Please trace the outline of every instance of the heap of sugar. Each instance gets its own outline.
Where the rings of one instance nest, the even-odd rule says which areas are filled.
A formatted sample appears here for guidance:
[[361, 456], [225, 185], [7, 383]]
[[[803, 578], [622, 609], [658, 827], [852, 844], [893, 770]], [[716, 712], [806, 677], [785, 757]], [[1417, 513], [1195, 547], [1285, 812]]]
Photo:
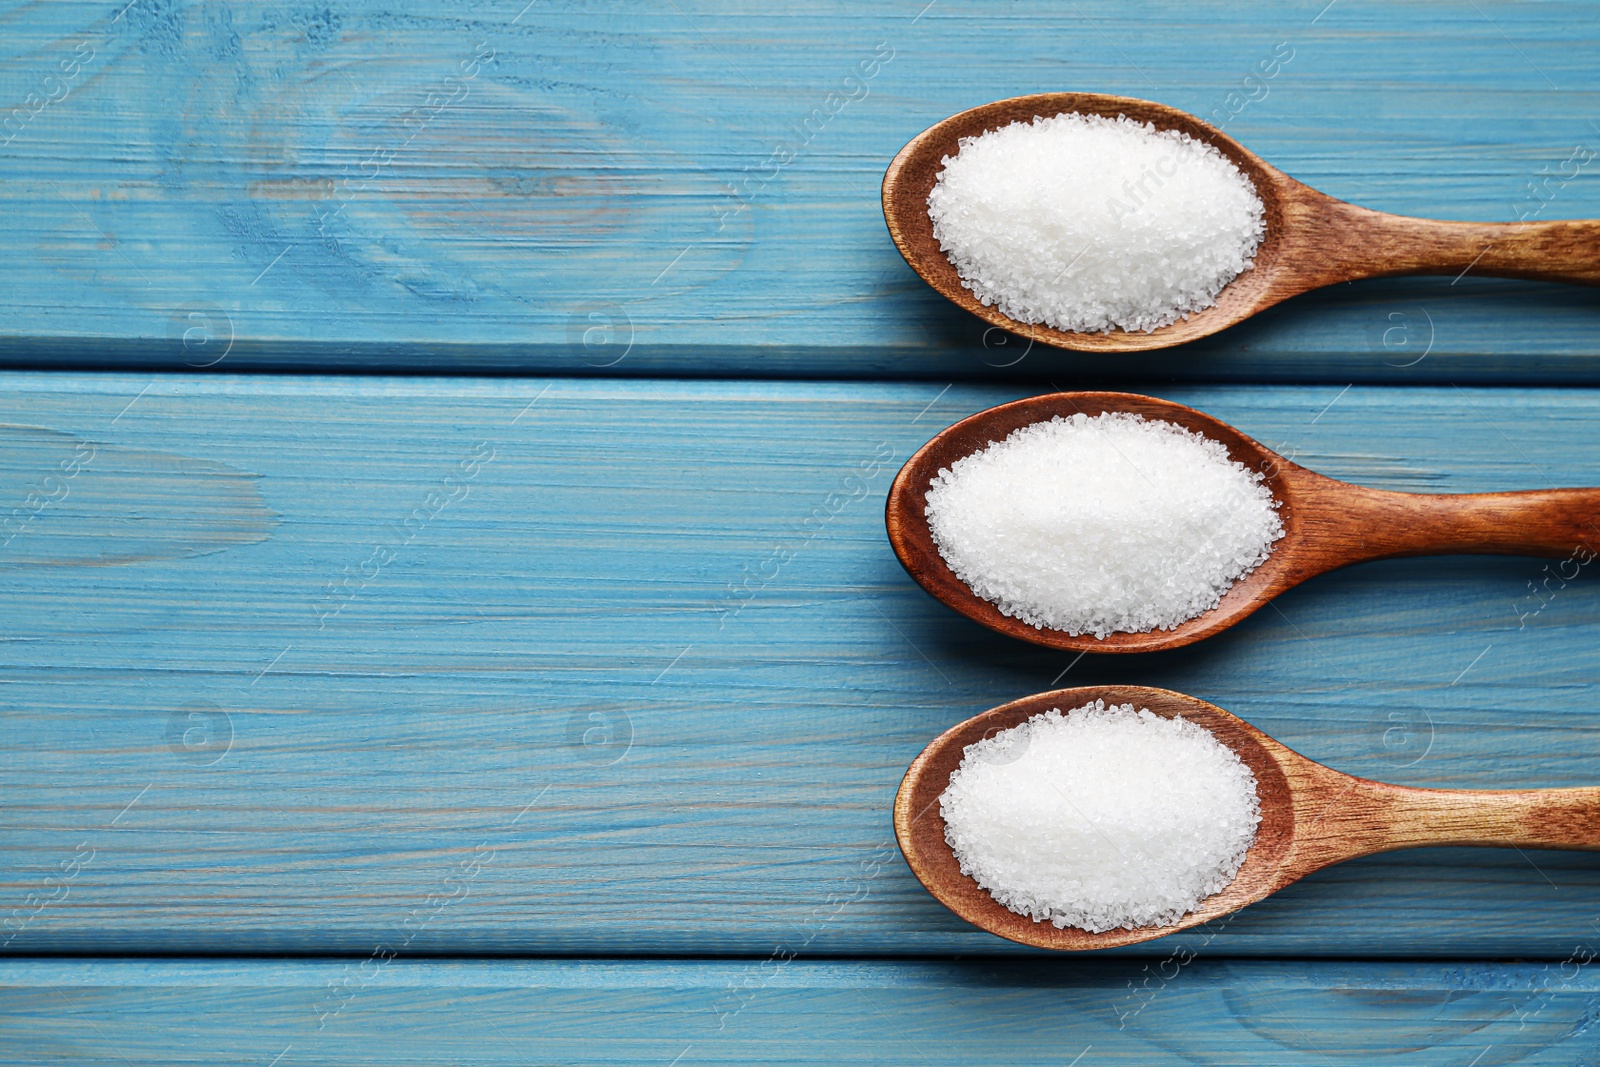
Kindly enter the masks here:
[[1072, 113], [1018, 123], [961, 140], [957, 155], [943, 158], [944, 168], [927, 200], [934, 234], [968, 290], [1012, 319], [1074, 332], [1151, 331], [1213, 305], [1224, 286], [1250, 267], [1265, 232], [1264, 207], [1251, 181], [1217, 149], [1183, 134], [1130, 120]]
[[1080, 413], [1027, 426], [940, 471], [930, 484], [925, 512], [934, 542], [949, 567], [975, 594], [1030, 625], [1078, 635], [1170, 629], [1215, 607], [1232, 584], [1261, 565], [1283, 533], [1276, 502], [1261, 475], [1230, 459], [1223, 444], [1167, 422], [1116, 411], [1091, 417]]
[[1172, 924], [1233, 881], [1256, 834], [1260, 813], [1255, 777], [1237, 755], [1204, 728], [1179, 718], [1163, 718], [1129, 704], [1110, 706], [1098, 701], [1064, 714], [1055, 709], [970, 746], [940, 800], [948, 841], [963, 871], [1008, 909], [1038, 921], [1096, 931]]

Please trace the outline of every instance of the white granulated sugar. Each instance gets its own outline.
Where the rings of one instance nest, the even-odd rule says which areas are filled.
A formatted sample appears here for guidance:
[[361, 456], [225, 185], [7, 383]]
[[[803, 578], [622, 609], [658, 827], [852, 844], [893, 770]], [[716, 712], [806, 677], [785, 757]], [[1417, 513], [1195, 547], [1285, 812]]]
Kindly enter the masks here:
[[1073, 926], [1093, 932], [1172, 924], [1233, 882], [1256, 835], [1261, 816], [1254, 775], [1235, 753], [1204, 728], [1179, 718], [1166, 719], [1127, 704], [1110, 706], [1098, 701], [1064, 714], [1055, 709], [970, 746], [940, 800], [948, 841], [963, 871], [1011, 911], [1060, 927]]
[[940, 471], [930, 482], [925, 512], [933, 539], [949, 568], [978, 596], [993, 603], [1006, 616], [1073, 635], [1168, 630], [1215, 607], [1233, 583], [1262, 564], [1283, 532], [1276, 502], [1261, 475], [1230, 459], [1223, 444], [1171, 423], [1116, 411], [1091, 417], [1080, 413], [1027, 426]]
[[1213, 305], [1224, 286], [1250, 267], [1266, 230], [1263, 205], [1251, 181], [1218, 150], [1187, 135], [1120, 117], [1065, 114], [1018, 123], [961, 140], [957, 155], [943, 158], [944, 168], [927, 201], [934, 234], [966, 286], [983, 303], [1018, 321], [1074, 332], [1151, 331]]

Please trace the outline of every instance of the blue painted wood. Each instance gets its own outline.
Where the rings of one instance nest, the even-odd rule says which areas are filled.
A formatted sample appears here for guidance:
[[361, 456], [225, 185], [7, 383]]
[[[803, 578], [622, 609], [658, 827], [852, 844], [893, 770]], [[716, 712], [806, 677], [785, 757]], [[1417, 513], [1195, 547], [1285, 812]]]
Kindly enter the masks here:
[[387, 1063], [734, 1064], [1091, 1064], [1322, 1065], [1374, 1058], [1405, 1066], [1587, 1063], [1600, 1047], [1591, 1019], [1600, 984], [1582, 956], [1552, 964], [1223, 962], [1171, 965], [1166, 978], [1136, 964], [999, 961], [915, 962], [698, 961], [384, 962], [76, 961], [9, 961], [0, 965], [0, 1064], [122, 1063], [383, 1064]]
[[[1600, 667], [1600, 592], [1587, 568], [1568, 582], [1542, 561], [1510, 558], [1415, 559], [1368, 565], [1313, 581], [1225, 635], [1173, 654], [1075, 659], [992, 636], [929, 600], [897, 567], [882, 534], [882, 497], [898, 462], [949, 421], [1020, 394], [1015, 387], [921, 384], [171, 376], [11, 373], [0, 376], [0, 495], [19, 527], [0, 552], [6, 598], [0, 656], [0, 904], [8, 953], [367, 952], [382, 942], [413, 954], [726, 953], [884, 954], [1016, 951], [958, 922], [914, 883], [890, 844], [889, 805], [903, 768], [935, 733], [981, 709], [1056, 684], [1141, 683], [1189, 691], [1239, 713], [1291, 746], [1343, 770], [1412, 784], [1494, 788], [1600, 782], [1594, 679]], [[1563, 958], [1594, 930], [1600, 866], [1595, 854], [1430, 850], [1356, 862], [1312, 878], [1215, 929], [1141, 948], [1148, 954]], [[1600, 393], [1584, 390], [1204, 386], [1169, 390], [1317, 470], [1384, 488], [1453, 491], [1600, 484]], [[95, 452], [71, 477], [60, 466], [83, 446]], [[66, 491], [39, 505], [49, 476]]]
[[[527, 369], [564, 374], [962, 377], [1096, 375], [1344, 382], [1597, 381], [1593, 290], [1477, 280], [1376, 281], [1311, 296], [1183, 352], [1109, 360], [1019, 350], [934, 296], [899, 260], [884, 231], [875, 193], [884, 164], [913, 133], [960, 108], [1019, 93], [1074, 87], [1153, 98], [1209, 117], [1287, 171], [1331, 193], [1380, 209], [1477, 220], [1600, 216], [1594, 166], [1575, 162], [1600, 147], [1600, 70], [1592, 63], [1600, 13], [1585, 3], [1332, 3], [1245, 7], [1211, 1], [1170, 9], [1096, 1], [989, 6], [966, 0], [916, 0], [868, 8], [832, 0], [769, 11], [741, 0], [694, 0], [647, 10], [613, 2], [400, 7], [374, 1], [66, 0], [3, 5], [0, 32], [0, 358], [15, 364], [334, 368]], [[1293, 57], [1266, 80], [1258, 69], [1283, 46]]]
[[[1536, 786], [1600, 781], [1593, 708], [1600, 606], [1592, 578], [1518, 559], [1397, 560], [1319, 579], [1225, 636], [1179, 653], [1100, 663], [1012, 645], [932, 605], [892, 563], [878, 515], [892, 469], [939, 426], [1028, 387], [953, 385], [959, 379], [1300, 381], [1332, 386], [1150, 388], [1220, 415], [1320, 471], [1390, 488], [1450, 491], [1600, 483], [1596, 393], [1452, 386], [1598, 381], [1594, 291], [1466, 278], [1372, 282], [1309, 296], [1198, 347], [1115, 362], [1023, 348], [947, 307], [902, 265], [884, 233], [875, 198], [882, 165], [911, 134], [959, 108], [1019, 92], [1090, 87], [1192, 109], [1317, 188], [1383, 210], [1486, 219], [1600, 216], [1593, 164], [1564, 182], [1561, 165], [1600, 147], [1595, 10], [1576, 3], [1143, 7], [1103, 3], [755, 6], [740, 2], [412, 6], [287, 0], [66, 0], [0, 6], [0, 362], [14, 366], [542, 372], [586, 381], [1, 374], [0, 380], [0, 1062], [933, 1062], [1095, 1063], [1572, 1063], [1593, 1059], [1595, 857], [1440, 849], [1375, 858], [1326, 872], [1217, 927], [1143, 947], [1144, 960], [1038, 960], [962, 925], [920, 891], [889, 844], [888, 804], [904, 765], [936, 731], [982, 708], [1059, 682], [1164, 684], [1212, 699], [1341, 770], [1421, 785]], [[419, 955], [736, 953], [739, 961], [417, 962]], [[58, 953], [344, 953], [342, 961], [17, 959]], [[925, 379], [923, 384], [594, 381], [612, 375]], [[1293, 956], [1544, 958], [1532, 965], [1228, 960]], [[959, 963], [794, 960], [961, 952]], [[1245, 80], [1281, 42], [1294, 56], [1273, 79]]]

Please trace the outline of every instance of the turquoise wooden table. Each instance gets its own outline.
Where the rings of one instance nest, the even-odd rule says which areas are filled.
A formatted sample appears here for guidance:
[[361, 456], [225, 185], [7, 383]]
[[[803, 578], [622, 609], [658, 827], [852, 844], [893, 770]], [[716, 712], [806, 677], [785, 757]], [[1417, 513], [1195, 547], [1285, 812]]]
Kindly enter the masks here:
[[1111, 384], [1194, 404], [1319, 472], [1382, 488], [1451, 492], [1600, 484], [1600, 302], [1594, 290], [1463, 277], [1354, 283], [1302, 298], [1194, 347], [1116, 359], [1032, 349], [950, 308], [907, 269], [886, 236], [876, 196], [883, 166], [910, 135], [964, 107], [1025, 92], [1076, 88], [1156, 99], [1206, 117], [1299, 180], [1375, 209], [1481, 220], [1600, 217], [1600, 10], [1579, 3], [1042, 4], [809, 4], [775, 11], [737, 2], [435, 4], [62, 0], [0, 3], [0, 619], [0, 1064], [908, 1064], [1573, 1064], [1600, 1060], [1600, 863], [1595, 854], [1436, 849], [1374, 857], [1323, 872], [1223, 923], [1118, 952], [1068, 959], [1025, 950], [965, 925], [920, 889], [893, 846], [888, 809], [905, 765], [936, 733], [980, 710], [1054, 685], [1136, 683], [1195, 693], [1339, 770], [1411, 784], [1487, 788], [1600, 784], [1600, 589], [1588, 567], [1517, 558], [1412, 559], [1360, 566], [1307, 584], [1223, 635], [1176, 653], [1073, 657], [999, 638], [935, 604], [900, 571], [883, 537], [883, 494], [910, 452], [958, 417], [1041, 390]]

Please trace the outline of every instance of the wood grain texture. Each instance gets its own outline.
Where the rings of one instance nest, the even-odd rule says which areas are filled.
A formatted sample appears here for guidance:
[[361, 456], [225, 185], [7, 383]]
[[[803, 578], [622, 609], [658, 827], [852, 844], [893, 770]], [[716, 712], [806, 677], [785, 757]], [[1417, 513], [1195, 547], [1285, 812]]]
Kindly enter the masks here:
[[[1185, 694], [1142, 686], [1109, 686], [1045, 691], [990, 709], [943, 732], [914, 759], [898, 791], [894, 808], [896, 837], [908, 866], [928, 891], [967, 922], [1018, 943], [1051, 950], [1084, 952], [1140, 943], [1214, 924], [1315, 872], [1350, 859], [1400, 849], [1448, 845], [1600, 851], [1600, 787], [1534, 790], [1440, 790], [1398, 786], [1343, 774], [1296, 753], [1227, 711]], [[1252, 775], [1261, 817], [1251, 845], [1232, 881], [1171, 924], [1116, 928], [1098, 932], [1037, 921], [1004, 906], [968, 874], [950, 846], [940, 799], [972, 745], [1052, 711], [1067, 712], [1090, 706], [1125, 705], [1166, 718], [1179, 717], [1205, 730], [1233, 752]]]
[[[1102, 653], [1140, 653], [1181, 647], [1222, 632], [1300, 583], [1347, 565], [1398, 556], [1468, 553], [1529, 555], [1564, 560], [1574, 575], [1600, 552], [1600, 488], [1542, 489], [1507, 493], [1443, 494], [1400, 493], [1341, 482], [1296, 464], [1223, 422], [1187, 406], [1140, 394], [1074, 391], [1041, 394], [985, 410], [947, 427], [909, 458], [892, 482], [885, 510], [886, 536], [908, 574], [934, 597], [974, 621], [1007, 636], [1062, 650]], [[1108, 412], [1128, 413], [1177, 425], [1224, 445], [1230, 459], [1256, 475], [1273, 495], [1284, 529], [1267, 560], [1229, 587], [1215, 607], [1171, 628], [1114, 632], [1102, 637], [1034, 626], [1002, 612], [996, 604], [975, 594], [945, 561], [927, 520], [927, 492], [940, 471], [1025, 427], [1058, 418], [1097, 417]], [[1195, 528], [1193, 538], [1202, 543], [1209, 533]]]
[[[0, 421], [172, 460], [194, 487], [236, 471], [273, 516], [263, 538], [208, 553], [105, 565], [12, 556], [0, 656], [0, 839], [5, 952], [365, 952], [397, 941], [415, 953], [769, 953], [779, 943], [812, 954], [1013, 951], [953, 918], [917, 885], [893, 850], [889, 810], [903, 770], [932, 736], [982, 709], [1057, 685], [1146, 684], [1188, 692], [1229, 709], [1293, 748], [1345, 772], [1412, 785], [1463, 788], [1565, 787], [1600, 784], [1600, 743], [1593, 696], [1600, 608], [1591, 566], [1487, 557], [1385, 561], [1326, 575], [1201, 646], [1143, 657], [1074, 657], [995, 636], [935, 603], [903, 575], [884, 538], [880, 507], [895, 466], [947, 422], [1017, 396], [1017, 389], [941, 385], [10, 374], [0, 379]], [[1600, 482], [1600, 395], [1580, 390], [1209, 387], [1171, 391], [1300, 463], [1363, 484], [1396, 490], [1489, 491]], [[1600, 871], [1593, 856], [1442, 849], [1359, 860], [1312, 877], [1211, 931], [1145, 951], [1205, 944], [1207, 953], [1564, 958], [1594, 919]], [[195, 499], [177, 483], [162, 504], [128, 495], [147, 540], [186, 528]], [[35, 518], [62, 536], [110, 536], [68, 498]], [[0, 435], [0, 469], [17, 470], [19, 438]], [[105, 482], [107, 506], [149, 483]], [[6, 499], [19, 507], [30, 479], [12, 476]]]
[[67, 0], [13, 5], [0, 14], [0, 203], [11, 223], [0, 237], [0, 358], [35, 365], [160, 363], [176, 367], [531, 369], [554, 373], [893, 376], [1076, 375], [1344, 381], [1596, 381], [1595, 294], [1579, 288], [1477, 279], [1363, 282], [1294, 301], [1214, 340], [1161, 356], [1087, 357], [1034, 351], [947, 305], [902, 264], [885, 232], [875, 192], [887, 161], [914, 133], [961, 109], [1022, 93], [1080, 89], [1153, 99], [1201, 116], [1297, 180], [1374, 210], [1465, 219], [1547, 221], [1600, 215], [1592, 161], [1600, 11], [1578, 2], [1450, 7], [1431, 2], [1250, 7], [1206, 2], [1181, 13], [1100, 2], [992, 7], [955, 0], [864, 8], [831, 0], [767, 12], [742, 0], [712, 0], [645, 11], [623, 4], [449, 5], [424, 13], [366, 0], [311, 4], [276, 0], [114, 3]]
[[1289, 1067], [1375, 1059], [1402, 1065], [1574, 1064], [1592, 1059], [1600, 1042], [1590, 1021], [1600, 982], [1579, 957], [1553, 964], [1172, 962], [1169, 967], [1102, 961], [817, 962], [772, 960], [700, 961], [387, 962], [9, 961], [0, 965], [0, 1064], [126, 1063], [135, 1064], [245, 1063], [266, 1065], [427, 1063], [548, 1064], [972, 1064], [1062, 1065], [1072, 1063]]

